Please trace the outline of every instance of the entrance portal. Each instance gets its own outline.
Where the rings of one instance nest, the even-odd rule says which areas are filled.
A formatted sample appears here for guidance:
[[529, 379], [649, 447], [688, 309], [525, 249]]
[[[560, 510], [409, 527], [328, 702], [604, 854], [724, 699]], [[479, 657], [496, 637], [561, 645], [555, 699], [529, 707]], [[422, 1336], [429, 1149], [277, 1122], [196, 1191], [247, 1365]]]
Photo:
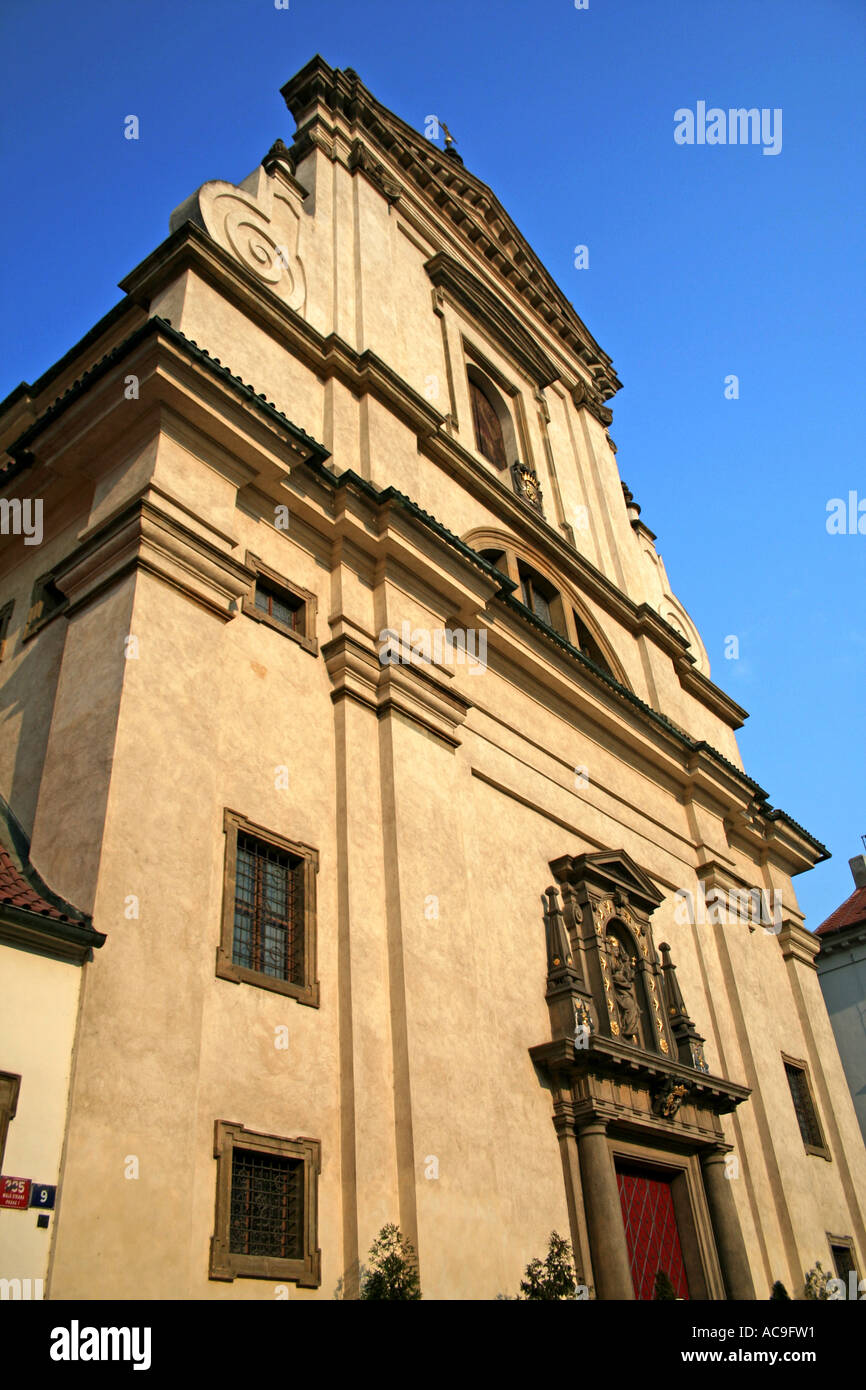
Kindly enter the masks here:
[[636, 1300], [653, 1300], [656, 1276], [660, 1270], [667, 1274], [678, 1298], [689, 1299], [689, 1293], [669, 1179], [650, 1175], [638, 1169], [622, 1168], [617, 1163], [617, 1174], [633, 1284]]

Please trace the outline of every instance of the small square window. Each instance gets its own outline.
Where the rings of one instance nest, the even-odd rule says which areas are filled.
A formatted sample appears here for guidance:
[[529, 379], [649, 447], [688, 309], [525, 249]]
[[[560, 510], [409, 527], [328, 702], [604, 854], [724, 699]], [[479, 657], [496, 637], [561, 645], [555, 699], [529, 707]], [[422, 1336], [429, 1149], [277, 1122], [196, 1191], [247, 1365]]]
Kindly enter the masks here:
[[262, 564], [258, 557], [248, 553], [246, 557], [247, 566], [255, 572], [255, 581], [250, 592], [244, 598], [242, 606], [244, 614], [273, 628], [277, 631], [296, 640], [303, 648], [313, 654], [317, 654], [316, 627], [316, 595], [294, 584]]
[[6, 654], [8, 633], [14, 608], [14, 600], [10, 600], [0, 608], [0, 661]]
[[783, 1061], [796, 1116], [805, 1148], [807, 1152], [829, 1157], [813, 1099], [806, 1069], [803, 1064], [784, 1057]]
[[317, 1182], [321, 1167], [321, 1147], [319, 1141], [307, 1138], [290, 1139], [247, 1131], [243, 1126], [218, 1120], [215, 1127], [214, 1155], [218, 1162], [215, 1230], [211, 1246], [210, 1278], [224, 1280], [244, 1277], [296, 1282], [299, 1286], [316, 1287], [320, 1284], [321, 1253], [317, 1246]]
[[2, 1171], [2, 1166], [9, 1123], [15, 1118], [20, 1087], [21, 1079], [20, 1075], [11, 1073], [0, 1072], [0, 1171]]
[[847, 1286], [849, 1279], [849, 1274], [857, 1274], [853, 1240], [850, 1236], [831, 1238], [830, 1244], [831, 1252], [836, 1273], [836, 1277], [844, 1281]]
[[221, 978], [258, 985], [296, 998], [300, 1002], [318, 1007], [319, 991], [316, 975], [316, 905], [315, 890], [318, 856], [313, 848], [286, 840], [250, 823], [235, 813], [225, 812], [226, 853], [223, 918], [216, 973]]
[[34, 585], [31, 598], [31, 604], [23, 637], [25, 640], [33, 636], [53, 618], [66, 609], [68, 601], [55, 582], [53, 575], [49, 573], [40, 577]]

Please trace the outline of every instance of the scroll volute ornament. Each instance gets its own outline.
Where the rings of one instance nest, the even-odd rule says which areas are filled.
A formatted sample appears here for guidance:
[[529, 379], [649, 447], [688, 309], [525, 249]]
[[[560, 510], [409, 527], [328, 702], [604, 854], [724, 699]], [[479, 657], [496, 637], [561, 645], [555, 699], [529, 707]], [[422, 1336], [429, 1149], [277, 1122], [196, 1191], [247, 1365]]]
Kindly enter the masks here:
[[653, 943], [650, 916], [663, 898], [653, 882], [624, 851], [568, 856], [553, 861], [550, 867], [570, 908], [573, 966], [594, 1006], [598, 1032], [629, 1045], [673, 1059], [678, 1055], [667, 1014], [660, 968]]
[[203, 185], [170, 216], [170, 231], [174, 231], [186, 221], [192, 221], [203, 227], [214, 241], [255, 275], [257, 279], [293, 310], [304, 312], [306, 296], [305, 274], [298, 253], [298, 241], [305, 191], [295, 178], [286, 158], [275, 145], [259, 166], [238, 186], [223, 181], [212, 181]]

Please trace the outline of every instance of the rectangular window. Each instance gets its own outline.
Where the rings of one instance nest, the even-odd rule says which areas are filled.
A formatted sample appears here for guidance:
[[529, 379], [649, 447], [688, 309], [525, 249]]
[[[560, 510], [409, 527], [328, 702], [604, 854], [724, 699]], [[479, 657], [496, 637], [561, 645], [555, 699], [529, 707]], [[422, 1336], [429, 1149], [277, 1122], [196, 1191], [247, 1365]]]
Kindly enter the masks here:
[[303, 980], [303, 959], [304, 860], [246, 833], [238, 833], [237, 847], [233, 949], [233, 962], [246, 968], [297, 984]]
[[23, 637], [25, 639], [33, 636], [53, 618], [66, 609], [68, 601], [58, 587], [51, 573], [40, 576], [34, 585], [31, 598], [31, 604]]
[[21, 1080], [20, 1074], [0, 1072], [0, 1172], [2, 1167], [8, 1128], [16, 1113]]
[[247, 552], [245, 565], [255, 573], [255, 580], [250, 591], [243, 599], [242, 610], [244, 614], [295, 640], [307, 651], [317, 655], [316, 622], [317, 601], [315, 594], [291, 582], [267, 566], [254, 554]]
[[301, 598], [258, 579], [255, 586], [254, 603], [258, 609], [272, 617], [275, 621], [303, 634], [304, 622], [304, 604]]
[[230, 1251], [237, 1254], [300, 1260], [303, 1256], [303, 1186], [303, 1160], [236, 1148], [233, 1152], [230, 1221]]
[[224, 821], [226, 841], [223, 918], [216, 970], [217, 976], [239, 983], [249, 983], [294, 997], [300, 1002], [318, 1007], [319, 990], [316, 978], [316, 877], [319, 855], [311, 847], [288, 840], [251, 823], [236, 813], [226, 810]]
[[813, 1100], [806, 1070], [804, 1066], [789, 1060], [784, 1060], [784, 1066], [801, 1135], [807, 1151], [827, 1156], [827, 1152]]
[[0, 608], [0, 660], [6, 655], [7, 638], [9, 629], [14, 608], [14, 600], [11, 600]]
[[291, 1139], [248, 1131], [241, 1125], [218, 1120], [215, 1127], [214, 1155], [218, 1163], [215, 1229], [211, 1247], [210, 1278], [230, 1281], [237, 1277], [260, 1278], [295, 1282], [301, 1286], [316, 1287], [320, 1284], [320, 1251], [317, 1247], [317, 1186], [321, 1165], [321, 1146], [318, 1140], [306, 1138]]
[[849, 1273], [856, 1273], [856, 1269], [852, 1239], [848, 1238], [838, 1243], [831, 1243], [831, 1250], [837, 1278], [842, 1279], [847, 1285]]

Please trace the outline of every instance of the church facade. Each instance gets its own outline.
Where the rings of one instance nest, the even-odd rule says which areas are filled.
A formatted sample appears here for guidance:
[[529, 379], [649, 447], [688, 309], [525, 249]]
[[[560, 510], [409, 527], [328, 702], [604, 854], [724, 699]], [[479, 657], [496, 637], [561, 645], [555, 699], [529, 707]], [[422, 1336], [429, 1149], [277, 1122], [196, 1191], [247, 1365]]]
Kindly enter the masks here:
[[[842, 1242], [864, 1270], [866, 1156], [815, 971], [816, 945], [799, 912], [792, 880], [827, 854], [743, 769], [735, 735], [746, 713], [712, 682], [707, 654], [618, 469], [609, 402], [620, 386], [611, 363], [490, 190], [462, 164], [382, 106], [356, 76], [315, 58], [282, 89], [298, 130], [290, 147], [278, 140], [244, 183], [208, 182], [172, 214], [168, 238], [122, 282], [122, 301], [53, 368], [0, 404], [4, 517], [42, 501], [42, 544], [10, 534], [0, 556], [3, 716], [0, 785], [41, 879], [100, 939], [69, 966], [80, 977], [65, 1126], [44, 1268], [49, 1298], [310, 1299], [357, 1296], [360, 1265], [382, 1225], [394, 1222], [416, 1247], [425, 1298], [486, 1299], [513, 1292], [554, 1229], [571, 1241], [580, 1279], [600, 1299], [650, 1298], [659, 1270], [689, 1299], [766, 1298], [775, 1279], [797, 1296], [807, 1269]], [[0, 1210], [2, 1229], [28, 1214]]]

